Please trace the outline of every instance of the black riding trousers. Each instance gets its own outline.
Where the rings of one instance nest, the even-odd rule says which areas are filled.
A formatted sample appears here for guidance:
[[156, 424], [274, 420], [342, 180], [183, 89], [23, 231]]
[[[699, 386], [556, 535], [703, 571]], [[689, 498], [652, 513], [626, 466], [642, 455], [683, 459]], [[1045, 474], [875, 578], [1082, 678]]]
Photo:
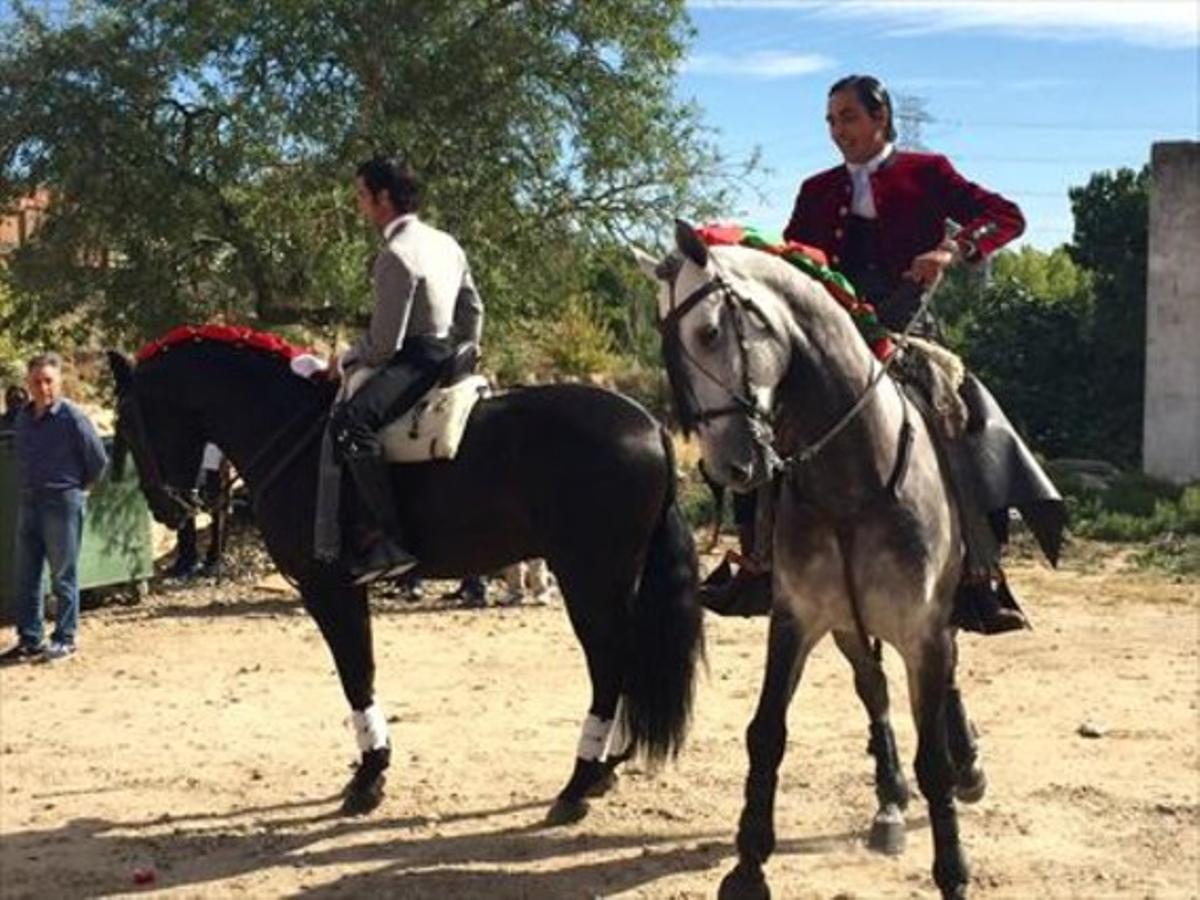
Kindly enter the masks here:
[[339, 462], [351, 457], [378, 457], [382, 455], [382, 446], [378, 436], [378, 431], [407, 412], [419, 398], [436, 383], [446, 362], [454, 353], [451, 339], [425, 336], [414, 336], [405, 339], [400, 349], [385, 366], [377, 372], [348, 400], [337, 405], [331, 416], [330, 426], [335, 455]]

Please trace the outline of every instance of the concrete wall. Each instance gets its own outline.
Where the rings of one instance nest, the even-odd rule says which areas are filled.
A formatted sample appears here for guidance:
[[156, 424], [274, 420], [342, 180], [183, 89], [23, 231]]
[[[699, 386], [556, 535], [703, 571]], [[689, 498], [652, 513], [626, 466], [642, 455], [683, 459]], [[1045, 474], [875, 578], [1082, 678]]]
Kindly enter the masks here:
[[1143, 466], [1148, 474], [1178, 483], [1200, 480], [1200, 142], [1166, 142], [1153, 145], [1149, 230], [1146, 375], [1143, 442]]

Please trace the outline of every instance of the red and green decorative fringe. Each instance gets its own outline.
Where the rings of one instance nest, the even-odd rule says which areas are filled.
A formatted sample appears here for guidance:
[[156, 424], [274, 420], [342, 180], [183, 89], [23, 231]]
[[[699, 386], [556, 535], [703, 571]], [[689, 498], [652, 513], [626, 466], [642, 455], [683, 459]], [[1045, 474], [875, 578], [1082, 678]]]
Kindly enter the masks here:
[[794, 241], [784, 241], [779, 235], [766, 233], [756, 227], [733, 224], [711, 224], [696, 228], [697, 233], [707, 246], [729, 245], [750, 247], [778, 256], [821, 283], [832, 296], [846, 309], [873, 353], [879, 360], [887, 360], [896, 349], [888, 331], [880, 322], [872, 305], [858, 299], [853, 286], [844, 275], [830, 268], [824, 252], [817, 248]]

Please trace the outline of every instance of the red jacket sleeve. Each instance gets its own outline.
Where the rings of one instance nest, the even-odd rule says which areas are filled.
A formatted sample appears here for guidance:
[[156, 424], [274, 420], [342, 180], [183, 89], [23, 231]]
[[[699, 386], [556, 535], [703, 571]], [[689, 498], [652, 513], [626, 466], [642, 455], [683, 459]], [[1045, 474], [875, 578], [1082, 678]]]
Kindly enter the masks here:
[[806, 226], [808, 219], [805, 214], [807, 205], [806, 191], [811, 183], [806, 180], [801, 186], [796, 198], [791, 215], [783, 234], [785, 241], [795, 241], [808, 244], [815, 243], [814, 235], [808, 233]]
[[992, 226], [991, 232], [974, 242], [978, 254], [985, 257], [1022, 234], [1025, 228], [1025, 221], [1018, 205], [998, 194], [987, 190], [963, 177], [944, 156], [934, 156], [934, 167], [942, 206], [953, 219], [963, 227], [964, 236], [968, 236], [980, 229]]

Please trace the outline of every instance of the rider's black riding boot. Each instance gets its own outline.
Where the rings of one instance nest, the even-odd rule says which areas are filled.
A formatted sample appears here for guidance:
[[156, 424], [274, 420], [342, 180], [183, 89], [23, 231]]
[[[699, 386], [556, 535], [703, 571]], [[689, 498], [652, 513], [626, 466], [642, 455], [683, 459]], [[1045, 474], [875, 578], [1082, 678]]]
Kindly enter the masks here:
[[960, 515], [960, 526], [966, 550], [963, 575], [957, 591], [955, 610], [950, 623], [960, 628], [989, 635], [1030, 628], [1030, 624], [1007, 586], [1000, 564], [1000, 543], [977, 499], [978, 495], [967, 450], [959, 440], [946, 440], [944, 444], [953, 487]]
[[702, 606], [718, 614], [749, 616], [769, 614], [772, 606], [771, 546], [774, 522], [774, 482], [757, 489], [754, 527], [746, 530], [753, 533], [753, 546], [746, 547], [746, 534], [742, 534], [743, 556], [739, 570], [734, 574], [728, 558], [704, 580], [699, 589], [699, 599]]
[[744, 616], [765, 615], [770, 612], [772, 600], [770, 569], [760, 569], [745, 559], [735, 574], [728, 558], [704, 580], [699, 589], [699, 599], [702, 606], [720, 615], [739, 615]]
[[400, 575], [417, 564], [417, 560], [401, 546], [401, 530], [392, 499], [392, 487], [387, 464], [382, 457], [371, 455], [352, 455], [344, 459], [356, 487], [364, 518], [375, 528], [368, 535], [360, 554], [350, 563], [349, 570], [356, 584], [366, 584], [381, 577]]

